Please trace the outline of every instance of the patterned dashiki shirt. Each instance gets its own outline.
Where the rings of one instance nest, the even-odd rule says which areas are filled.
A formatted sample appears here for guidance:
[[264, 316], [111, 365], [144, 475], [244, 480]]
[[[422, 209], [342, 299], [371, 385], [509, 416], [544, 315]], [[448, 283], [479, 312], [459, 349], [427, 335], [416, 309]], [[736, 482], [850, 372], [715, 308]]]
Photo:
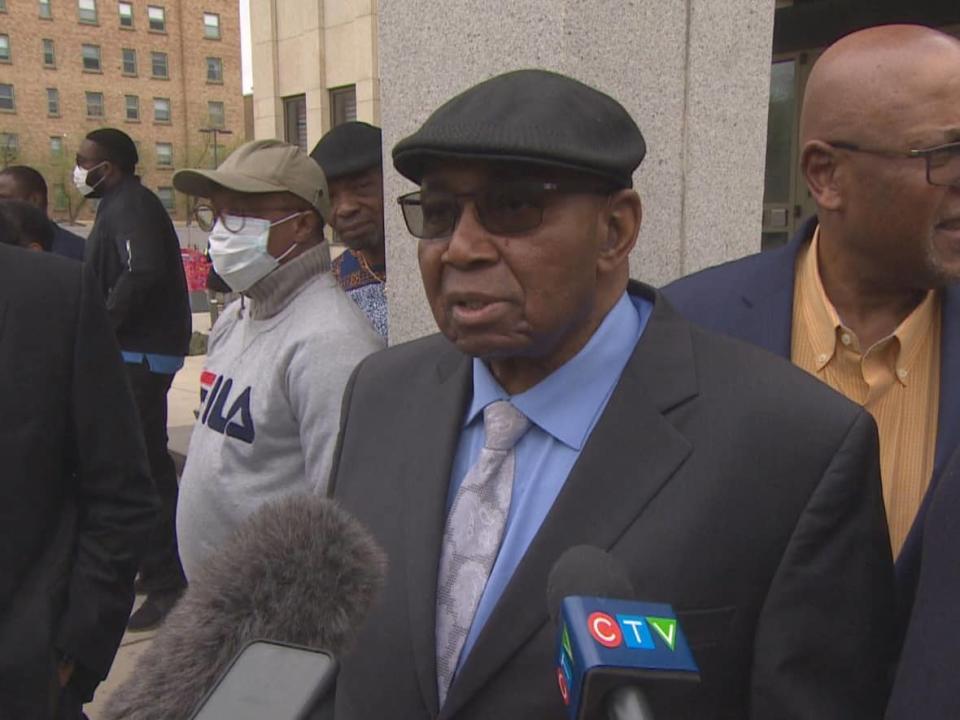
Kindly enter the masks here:
[[379, 278], [367, 270], [353, 251], [348, 249], [332, 262], [332, 270], [340, 286], [362, 310], [370, 321], [377, 333], [386, 339], [388, 331], [387, 308], [384, 288], [386, 275], [385, 265], [371, 265], [370, 268]]

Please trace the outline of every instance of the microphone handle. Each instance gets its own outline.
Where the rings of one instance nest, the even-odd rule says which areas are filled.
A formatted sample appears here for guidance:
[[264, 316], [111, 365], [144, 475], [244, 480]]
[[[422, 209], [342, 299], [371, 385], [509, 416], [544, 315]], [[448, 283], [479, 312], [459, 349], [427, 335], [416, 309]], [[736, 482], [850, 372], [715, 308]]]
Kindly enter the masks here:
[[654, 714], [642, 690], [635, 686], [625, 685], [614, 688], [605, 699], [605, 705], [607, 720], [654, 720]]

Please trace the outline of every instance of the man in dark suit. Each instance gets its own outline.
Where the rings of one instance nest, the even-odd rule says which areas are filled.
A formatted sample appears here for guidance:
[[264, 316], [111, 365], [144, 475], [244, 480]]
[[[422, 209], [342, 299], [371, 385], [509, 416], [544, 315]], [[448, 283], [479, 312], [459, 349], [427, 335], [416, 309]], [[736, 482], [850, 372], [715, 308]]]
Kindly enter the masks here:
[[[18, 200], [30, 203], [39, 209], [46, 215], [48, 206], [48, 187], [43, 177], [36, 169], [22, 165], [13, 165], [0, 170], [0, 199]], [[53, 234], [52, 246], [47, 249], [55, 254], [81, 261], [84, 256], [85, 242], [84, 238], [67, 230], [49, 218], [47, 221]]]
[[155, 517], [157, 502], [147, 469], [135, 408], [100, 293], [92, 274], [77, 262], [0, 244], [0, 444], [2, 501], [0, 505], [0, 719], [21, 720], [80, 717], [80, 705], [91, 698], [97, 684], [106, 677], [123, 633], [133, 599], [133, 580], [146, 535]]
[[628, 257], [639, 232], [641, 209], [631, 176], [646, 151], [641, 133], [622, 105], [588, 86], [551, 72], [527, 70], [493, 78], [450, 100], [393, 150], [394, 165], [421, 189], [400, 199], [409, 231], [418, 238], [423, 284], [441, 334], [395, 347], [361, 362], [345, 394], [340, 439], [331, 479], [335, 497], [371, 529], [390, 557], [385, 590], [343, 661], [337, 692], [337, 718], [561, 718], [566, 715], [554, 674], [555, 631], [547, 618], [546, 581], [552, 566], [568, 547], [585, 544], [607, 550], [622, 564], [642, 599], [674, 604], [703, 676], [699, 687], [648, 689], [657, 716], [679, 718], [877, 718], [886, 699], [892, 595], [892, 569], [879, 484], [875, 425], [865, 412], [781, 360], [696, 328], [678, 316], [654, 289], [628, 279]]
[[[885, 499], [897, 569], [903, 621], [908, 615], [919, 569], [925, 508], [951, 453], [960, 445], [960, 113], [960, 41], [937, 31], [914, 26], [886, 26], [853, 33], [832, 46], [820, 57], [808, 81], [801, 123], [801, 166], [818, 211], [787, 246], [700, 272], [669, 285], [663, 293], [687, 318], [790, 359], [872, 411], [879, 425]], [[817, 356], [806, 351], [819, 337], [826, 339]], [[960, 645], [957, 635], [943, 634], [942, 642]]]

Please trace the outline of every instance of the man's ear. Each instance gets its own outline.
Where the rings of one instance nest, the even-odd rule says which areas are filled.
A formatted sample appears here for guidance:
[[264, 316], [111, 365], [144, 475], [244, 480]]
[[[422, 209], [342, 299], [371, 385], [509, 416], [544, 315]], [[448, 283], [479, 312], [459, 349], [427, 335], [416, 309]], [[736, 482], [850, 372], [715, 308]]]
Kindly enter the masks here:
[[604, 213], [605, 225], [602, 231], [607, 234], [600, 249], [599, 266], [601, 270], [611, 270], [619, 267], [628, 260], [629, 255], [636, 243], [642, 220], [642, 205], [639, 195], [633, 189], [623, 189], [610, 196]]
[[837, 149], [820, 140], [812, 140], [807, 143], [802, 150], [800, 160], [802, 173], [808, 188], [818, 207], [828, 210], [837, 210], [841, 208], [843, 200], [841, 177], [840, 157]]
[[314, 211], [307, 211], [292, 220], [295, 227], [293, 242], [297, 244], [300, 244], [318, 241], [322, 240], [322, 232], [323, 222], [320, 216]]
[[35, 252], [44, 253], [44, 248], [40, 243], [34, 242], [29, 242], [22, 245], [23, 248], [30, 251]]
[[27, 199], [27, 202], [37, 207], [42, 209], [46, 209], [47, 205], [47, 197], [41, 192], [37, 191], [30, 194]]

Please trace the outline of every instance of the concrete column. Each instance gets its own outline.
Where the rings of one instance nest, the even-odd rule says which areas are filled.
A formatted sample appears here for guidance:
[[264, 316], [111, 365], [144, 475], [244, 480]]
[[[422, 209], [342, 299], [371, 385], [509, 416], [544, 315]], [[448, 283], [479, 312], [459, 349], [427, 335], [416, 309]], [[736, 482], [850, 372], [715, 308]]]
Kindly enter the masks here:
[[690, 271], [759, 250], [767, 111], [774, 4], [768, 0], [532, 0], [480, 3], [471, 0], [381, 0], [379, 9], [380, 111], [383, 124], [390, 339], [393, 344], [436, 331], [419, 280], [415, 240], [407, 234], [394, 198], [414, 188], [393, 170], [389, 151], [398, 140], [415, 130], [437, 105], [485, 78], [513, 69], [537, 67], [559, 71], [601, 89], [619, 100], [636, 119], [648, 142], [648, 153], [634, 180], [644, 202], [644, 221], [638, 246], [631, 258], [632, 276], [659, 285]]
[[252, 55], [256, 60], [253, 66], [253, 93], [254, 137], [259, 138], [283, 137], [282, 108], [277, 92], [278, 76], [276, 9], [276, 0], [258, 0], [250, 3]]

